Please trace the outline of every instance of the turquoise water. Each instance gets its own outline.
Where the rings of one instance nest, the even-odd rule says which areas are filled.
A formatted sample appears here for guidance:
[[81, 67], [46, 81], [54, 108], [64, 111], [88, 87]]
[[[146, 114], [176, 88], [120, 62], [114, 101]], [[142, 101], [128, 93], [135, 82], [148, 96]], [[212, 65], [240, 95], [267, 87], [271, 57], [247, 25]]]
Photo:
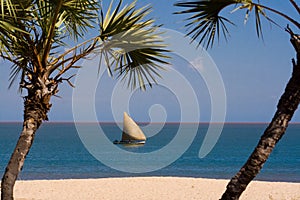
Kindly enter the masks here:
[[[31, 150], [27, 158], [22, 172], [18, 179], [50, 179], [83, 178], [118, 177], [129, 176], [180, 176], [193, 177], [216, 178], [229, 178], [233, 176], [244, 163], [258, 141], [261, 134], [267, 125], [265, 124], [226, 124], [217, 143], [211, 152], [205, 157], [201, 159], [197, 156], [208, 126], [207, 124], [200, 124], [196, 137], [191, 145], [188, 149], [178, 160], [166, 167], [153, 172], [139, 174], [122, 172], [106, 166], [96, 159], [86, 150], [79, 137], [73, 123], [50, 123], [44, 125], [39, 129]], [[286, 133], [286, 134], [278, 144], [261, 172], [256, 179], [259, 180], [300, 182], [300, 124], [291, 124]], [[22, 124], [20, 123], [0, 123], [0, 175], [3, 174], [6, 165], [20, 133]], [[178, 128], [178, 124], [166, 124], [160, 132], [153, 137], [149, 138], [144, 146], [132, 148], [120, 147], [128, 151], [139, 152], [151, 152], [161, 148], [169, 143], [174, 136]], [[100, 124], [110, 140], [120, 139], [121, 131], [115, 124]], [[186, 129], [190, 125], [186, 125]]]

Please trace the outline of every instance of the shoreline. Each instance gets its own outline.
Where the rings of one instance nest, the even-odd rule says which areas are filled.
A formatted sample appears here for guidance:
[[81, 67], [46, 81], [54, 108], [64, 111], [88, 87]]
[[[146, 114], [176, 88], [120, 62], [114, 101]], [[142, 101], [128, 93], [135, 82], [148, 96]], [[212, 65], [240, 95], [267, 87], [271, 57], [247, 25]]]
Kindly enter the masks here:
[[[43, 178], [23, 179], [17, 179], [17, 182], [21, 182], [40, 181], [60, 181], [79, 180], [91, 180], [110, 179], [133, 179], [146, 178], [144, 179], [151, 178], [164, 178], [169, 179], [167, 178], [190, 179], [194, 179], [213, 180], [230, 181], [230, 179], [224, 178], [204, 177], [191, 176], [187, 176], [161, 175], [146, 175], [142, 176], [113, 176], [93, 177], [82, 177], [66, 178]], [[283, 183], [300, 184], [300, 179], [299, 181], [279, 180], [281, 179], [275, 180], [277, 179], [271, 180], [265, 180], [255, 179], [252, 182], [274, 183]], [[1, 179], [0, 182], [1, 184]]]
[[[219, 199], [223, 193], [229, 180], [221, 179], [189, 178], [191, 177], [165, 177], [156, 176], [152, 177], [133, 177], [111, 178], [85, 179], [72, 179], [50, 180], [18, 180], [15, 186], [14, 195], [16, 200], [28, 200], [37, 199], [48, 200], [56, 199], [58, 200], [77, 199], [118, 200], [116, 199], [129, 200], [133, 199], [150, 200], [157, 200], [162, 199], [167, 200], [204, 199], [202, 200], [215, 199]], [[278, 182], [256, 181], [252, 181], [240, 198], [242, 200], [264, 199], [269, 200], [277, 199], [282, 200], [300, 200], [300, 183], [288, 182]]]

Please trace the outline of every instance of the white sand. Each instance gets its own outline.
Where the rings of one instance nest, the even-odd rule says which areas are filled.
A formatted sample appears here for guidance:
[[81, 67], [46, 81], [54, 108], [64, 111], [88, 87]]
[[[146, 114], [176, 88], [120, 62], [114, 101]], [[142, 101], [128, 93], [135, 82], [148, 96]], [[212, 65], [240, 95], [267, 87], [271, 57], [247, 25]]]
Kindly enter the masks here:
[[[220, 198], [226, 187], [228, 180], [222, 180], [195, 178], [161, 177], [137, 177], [133, 178], [112, 178], [90, 179], [50, 180], [18, 181], [15, 186], [15, 190], [14, 195], [16, 200], [136, 200], [191, 200], [195, 199], [212, 200], [216, 200]], [[240, 199], [245, 200], [300, 200], [300, 183], [266, 182], [258, 182], [256, 181], [251, 183], [243, 194]]]

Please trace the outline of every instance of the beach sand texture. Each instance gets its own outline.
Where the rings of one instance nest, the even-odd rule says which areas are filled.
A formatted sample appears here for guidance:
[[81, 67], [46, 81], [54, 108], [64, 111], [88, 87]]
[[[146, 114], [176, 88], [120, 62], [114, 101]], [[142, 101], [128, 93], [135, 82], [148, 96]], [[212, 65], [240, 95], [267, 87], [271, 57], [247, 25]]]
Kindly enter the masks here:
[[[135, 177], [133, 178], [111, 178], [89, 179], [46, 180], [17, 181], [15, 187], [14, 195], [16, 200], [132, 200], [136, 199], [143, 200], [203, 200], [216, 200], [220, 198], [229, 180], [221, 180], [197, 178], [165, 177]], [[252, 181], [241, 197], [240, 200], [300, 200], [300, 183], [266, 182]]]

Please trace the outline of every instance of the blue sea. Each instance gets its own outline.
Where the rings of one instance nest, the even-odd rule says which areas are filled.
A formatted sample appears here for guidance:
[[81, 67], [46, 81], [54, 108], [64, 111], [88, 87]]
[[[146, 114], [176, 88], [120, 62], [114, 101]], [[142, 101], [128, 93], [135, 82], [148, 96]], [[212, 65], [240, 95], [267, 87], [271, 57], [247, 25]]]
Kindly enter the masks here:
[[[229, 179], [236, 173], [245, 162], [257, 143], [267, 124], [255, 124], [231, 123], [225, 124], [219, 140], [209, 154], [203, 158], [199, 158], [198, 153], [209, 124], [199, 124], [197, 135], [187, 150], [175, 161], [167, 166], [151, 172], [135, 173], [131, 173], [117, 170], [107, 166], [94, 157], [85, 147], [81, 140], [73, 123], [44, 123], [38, 131], [33, 145], [18, 179], [22, 180], [43, 179], [93, 178], [111, 177], [154, 176], [174, 176], [191, 177], [214, 178]], [[255, 180], [277, 181], [300, 182], [300, 124], [291, 124], [288, 128], [287, 132], [278, 144], [260, 173]], [[0, 174], [2, 178], [5, 167], [14, 148], [22, 128], [22, 123], [0, 123]], [[166, 145], [171, 142], [175, 135], [179, 125], [175, 123], [166, 123], [158, 134], [148, 139], [145, 145], [133, 147], [117, 147], [126, 151], [138, 153], [151, 152], [162, 148]], [[121, 137], [121, 130], [115, 123], [106, 123], [100, 124], [108, 139], [112, 141]], [[187, 129], [194, 124], [187, 124], [183, 127]], [[111, 152], [106, 152], [104, 147], [103, 153], [109, 156]], [[115, 155], [112, 159], [119, 159]], [[145, 166], [151, 164], [145, 162]]]

